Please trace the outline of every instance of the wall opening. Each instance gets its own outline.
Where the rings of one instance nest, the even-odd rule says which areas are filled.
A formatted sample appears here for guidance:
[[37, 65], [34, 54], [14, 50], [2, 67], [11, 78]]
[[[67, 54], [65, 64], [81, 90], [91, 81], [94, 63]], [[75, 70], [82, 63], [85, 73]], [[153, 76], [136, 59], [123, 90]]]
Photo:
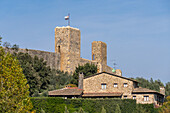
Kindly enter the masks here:
[[93, 53], [92, 58], [92, 60], [95, 60], [95, 55]]
[[60, 53], [60, 46], [58, 46], [57, 49], [58, 53]]

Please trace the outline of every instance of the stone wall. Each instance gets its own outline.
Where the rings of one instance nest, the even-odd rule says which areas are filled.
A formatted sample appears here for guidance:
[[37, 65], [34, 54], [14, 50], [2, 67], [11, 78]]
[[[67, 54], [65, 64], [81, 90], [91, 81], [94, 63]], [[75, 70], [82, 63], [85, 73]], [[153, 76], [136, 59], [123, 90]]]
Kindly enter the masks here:
[[[155, 103], [155, 101], [154, 94], [133, 94], [133, 96], [136, 96], [136, 103], [145, 104], [150, 104]], [[144, 96], [149, 96], [149, 100], [148, 101], [144, 101]]]
[[112, 68], [107, 65], [104, 65], [103, 63], [102, 68], [102, 72], [107, 72], [112, 73]]
[[80, 59], [79, 65], [83, 65], [87, 63], [97, 65], [97, 61], [92, 61], [87, 59], [81, 58]]
[[53, 69], [60, 69], [60, 54], [57, 54], [53, 52], [49, 52], [37, 50], [27, 49], [20, 49], [17, 51], [10, 49], [4, 48], [5, 52], [10, 52], [11, 53], [15, 52], [19, 53], [17, 52], [27, 53], [33, 57], [36, 56], [40, 58], [42, 58], [46, 61], [48, 66], [49, 66]]

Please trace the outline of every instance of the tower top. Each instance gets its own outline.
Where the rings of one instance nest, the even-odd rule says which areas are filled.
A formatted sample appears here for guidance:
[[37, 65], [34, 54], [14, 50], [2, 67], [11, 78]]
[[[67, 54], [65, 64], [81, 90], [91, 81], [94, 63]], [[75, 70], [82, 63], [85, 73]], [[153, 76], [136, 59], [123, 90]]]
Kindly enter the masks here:
[[64, 26], [60, 27], [58, 25], [55, 29], [68, 28], [75, 29], [73, 30], [78, 30], [80, 29], [68, 26]]
[[99, 41], [94, 41], [91, 43], [101, 43], [107, 45], [105, 42]]

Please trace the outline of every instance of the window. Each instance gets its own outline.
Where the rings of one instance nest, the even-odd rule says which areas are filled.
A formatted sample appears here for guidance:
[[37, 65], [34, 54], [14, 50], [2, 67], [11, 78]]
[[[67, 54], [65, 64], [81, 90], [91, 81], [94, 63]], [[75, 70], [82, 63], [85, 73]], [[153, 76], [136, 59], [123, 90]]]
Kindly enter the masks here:
[[92, 60], [95, 60], [95, 55], [93, 53]]
[[127, 96], [125, 94], [124, 99], [127, 99]]
[[101, 86], [102, 89], [106, 89], [106, 85], [107, 87], [106, 83], [102, 83]]
[[116, 83], [114, 83], [114, 87], [118, 87], [118, 84]]
[[149, 101], [149, 96], [144, 96], [144, 101]]
[[129, 85], [126, 83], [124, 83], [124, 87], [127, 87]]
[[57, 49], [59, 50], [57, 50], [60, 54], [60, 46], [59, 45]]
[[136, 99], [136, 96], [133, 96], [133, 99]]

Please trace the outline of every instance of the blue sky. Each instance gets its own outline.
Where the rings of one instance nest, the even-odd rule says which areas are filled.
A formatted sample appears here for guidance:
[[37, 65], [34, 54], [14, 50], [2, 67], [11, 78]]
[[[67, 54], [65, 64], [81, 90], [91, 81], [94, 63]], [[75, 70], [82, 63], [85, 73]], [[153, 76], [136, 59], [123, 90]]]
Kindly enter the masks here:
[[170, 81], [170, 0], [0, 0], [0, 34], [3, 38], [3, 42], [7, 41], [13, 44], [18, 44], [22, 48], [34, 49], [54, 52], [54, 30], [56, 26], [66, 26], [68, 22], [63, 19], [69, 13], [71, 13], [71, 26], [81, 29], [81, 57], [88, 59], [91, 59], [91, 43], [94, 41], [102, 41], [107, 43], [108, 51], [108, 65], [113, 67], [113, 60], [115, 60], [117, 64], [117, 68], [121, 69], [124, 77], [143, 77], [147, 79], [153, 78], [154, 80], [159, 79], [165, 83]]

